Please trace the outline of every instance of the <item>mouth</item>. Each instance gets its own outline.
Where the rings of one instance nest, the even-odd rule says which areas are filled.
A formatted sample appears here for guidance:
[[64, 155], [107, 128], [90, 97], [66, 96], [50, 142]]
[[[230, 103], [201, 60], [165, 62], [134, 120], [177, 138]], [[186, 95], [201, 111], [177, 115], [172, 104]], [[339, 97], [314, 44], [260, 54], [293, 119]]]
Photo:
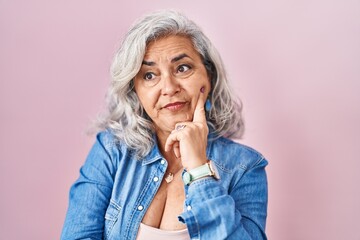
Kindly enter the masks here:
[[179, 110], [185, 106], [186, 104], [186, 102], [173, 102], [175, 103], [170, 103], [164, 106], [164, 107], [162, 108], [167, 109], [171, 111], [175, 111]]

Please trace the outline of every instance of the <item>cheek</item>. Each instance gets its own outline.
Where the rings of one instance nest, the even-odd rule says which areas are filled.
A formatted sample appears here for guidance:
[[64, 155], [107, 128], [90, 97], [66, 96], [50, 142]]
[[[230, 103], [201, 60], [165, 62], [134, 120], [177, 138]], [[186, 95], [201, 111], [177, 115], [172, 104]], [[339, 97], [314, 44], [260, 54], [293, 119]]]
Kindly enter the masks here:
[[149, 106], [152, 106], [152, 100], [151, 96], [150, 96], [147, 94], [140, 94], [142, 95], [138, 95], [138, 96], [143, 107], [147, 110], [151, 107]]
[[142, 91], [138, 92], [138, 97], [140, 101], [141, 104], [146, 112], [149, 116], [153, 116], [156, 115], [156, 107], [157, 99], [156, 94], [155, 94], [150, 91]]
[[200, 89], [200, 88], [204, 86], [205, 88], [209, 88], [210, 86], [210, 81], [206, 74], [206, 72], [204, 73], [200, 73], [192, 76], [187, 83], [188, 86], [195, 88], [195, 87]]
[[201, 75], [201, 80], [200, 82], [202, 83], [199, 83], [207, 89], [205, 90], [209, 90], [211, 87], [211, 82], [210, 77], [209, 77], [205, 68], [204, 66], [204, 70], [203, 68], [200, 75]]
[[205, 94], [208, 94], [210, 92], [211, 88], [210, 80], [206, 77], [205, 77], [200, 81], [198, 82], [198, 86], [196, 87], [200, 90], [203, 87], [205, 87]]

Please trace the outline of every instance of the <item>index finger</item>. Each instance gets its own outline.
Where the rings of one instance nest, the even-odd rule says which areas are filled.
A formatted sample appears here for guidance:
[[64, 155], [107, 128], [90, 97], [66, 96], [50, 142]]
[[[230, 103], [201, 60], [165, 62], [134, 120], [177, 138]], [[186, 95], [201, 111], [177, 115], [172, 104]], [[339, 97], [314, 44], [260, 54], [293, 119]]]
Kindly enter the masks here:
[[204, 87], [202, 87], [200, 91], [200, 92], [197, 103], [195, 109], [193, 118], [193, 122], [206, 122], [205, 110], [204, 105], [205, 105], [205, 101], [206, 97]]

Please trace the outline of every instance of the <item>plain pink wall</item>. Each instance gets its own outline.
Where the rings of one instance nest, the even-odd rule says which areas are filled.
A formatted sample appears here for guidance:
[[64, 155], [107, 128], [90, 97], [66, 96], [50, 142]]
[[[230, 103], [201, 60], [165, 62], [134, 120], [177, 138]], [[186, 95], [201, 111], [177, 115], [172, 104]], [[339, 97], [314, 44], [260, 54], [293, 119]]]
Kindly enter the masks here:
[[64, 1], [36, 1], [0, 0], [0, 110], [1, 116], [0, 133], [0, 233], [2, 239], [59, 239], [67, 207], [68, 191], [94, 140], [84, 134], [88, 123], [102, 107], [106, 88], [109, 80], [108, 70], [112, 55], [122, 36], [137, 17], [152, 10], [170, 8], [181, 10], [200, 25], [220, 51], [237, 94], [243, 99], [247, 129], [243, 142], [259, 150], [268, 158], [269, 204], [267, 232], [270, 239], [284, 240], [293, 239], [348, 239], [359, 240], [360, 192], [360, 163], [358, 155], [360, 139], [360, 1], [338, 1], [332, 0], [212, 1], [202, 0], [177, 2], [168, 0], [152, 1], [96, 1], [92, 0]]

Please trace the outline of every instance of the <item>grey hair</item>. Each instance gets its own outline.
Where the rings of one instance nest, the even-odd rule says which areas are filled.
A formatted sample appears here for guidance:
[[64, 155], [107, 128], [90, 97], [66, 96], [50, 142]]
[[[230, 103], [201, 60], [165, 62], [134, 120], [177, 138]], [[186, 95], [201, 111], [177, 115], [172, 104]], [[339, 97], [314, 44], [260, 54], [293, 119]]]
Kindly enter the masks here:
[[136, 22], [125, 36], [124, 40], [115, 55], [111, 67], [111, 76], [112, 80], [107, 93], [107, 109], [105, 113], [100, 115], [96, 124], [98, 129], [109, 130], [116, 136], [117, 140], [122, 141], [140, 157], [147, 155], [156, 142], [154, 138], [154, 128], [151, 120], [144, 110], [134, 90], [133, 81], [134, 78], [140, 70], [146, 49], [148, 43], [156, 39], [172, 35], [179, 35], [188, 37], [193, 43], [194, 47], [201, 56], [211, 82], [211, 90], [209, 94], [209, 99], [212, 106], [210, 111], [206, 113], [207, 122], [211, 133], [214, 138], [223, 136], [230, 138], [239, 138], [243, 135], [244, 126], [241, 114], [242, 106], [241, 102], [231, 92], [222, 61], [217, 51], [210, 41], [196, 24], [183, 15], [175, 11], [170, 11], [158, 11], [144, 17]]

